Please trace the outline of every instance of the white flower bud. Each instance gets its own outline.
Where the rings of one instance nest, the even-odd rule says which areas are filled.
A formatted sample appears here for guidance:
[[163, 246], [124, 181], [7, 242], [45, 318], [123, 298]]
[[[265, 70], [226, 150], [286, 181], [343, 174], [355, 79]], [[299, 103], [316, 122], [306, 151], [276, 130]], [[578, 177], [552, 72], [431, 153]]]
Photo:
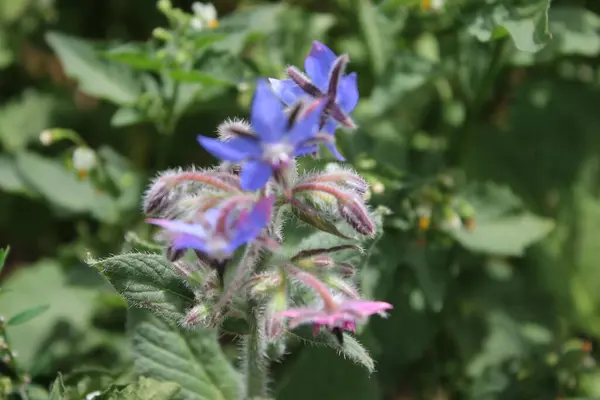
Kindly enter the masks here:
[[72, 159], [73, 167], [80, 173], [89, 171], [95, 167], [97, 162], [96, 153], [92, 149], [85, 147], [79, 147], [73, 152]]

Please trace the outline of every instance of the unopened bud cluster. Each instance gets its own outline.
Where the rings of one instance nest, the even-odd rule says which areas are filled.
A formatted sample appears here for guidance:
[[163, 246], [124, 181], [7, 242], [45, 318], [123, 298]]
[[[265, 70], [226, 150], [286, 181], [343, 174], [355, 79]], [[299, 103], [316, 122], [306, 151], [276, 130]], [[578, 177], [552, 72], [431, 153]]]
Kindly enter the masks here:
[[409, 199], [407, 214], [408, 219], [412, 222], [412, 226], [418, 238], [422, 238], [432, 232], [436, 232], [446, 234], [463, 229], [471, 231], [475, 228], [475, 211], [473, 206], [466, 200], [456, 193], [456, 185], [453, 178], [447, 175], [443, 175], [436, 181], [423, 187]]
[[[253, 99], [249, 123], [239, 118], [227, 120], [218, 127], [218, 137], [199, 136], [198, 141], [210, 153], [221, 160], [221, 165], [207, 169], [178, 169], [161, 172], [150, 184], [144, 196], [142, 208], [150, 223], [161, 228], [157, 236], [164, 244], [166, 258], [171, 262], [175, 271], [195, 294], [194, 302], [181, 322], [184, 327], [218, 325], [228, 318], [244, 318], [260, 330], [260, 338], [273, 354], [283, 354], [289, 330], [304, 324], [312, 325], [316, 334], [329, 334], [343, 342], [343, 331], [354, 332], [357, 325], [373, 314], [384, 315], [392, 306], [388, 303], [364, 300], [354, 281], [357, 271], [356, 259], [363, 251], [357, 243], [375, 236], [376, 224], [365, 198], [370, 186], [355, 171], [340, 164], [330, 165], [326, 170], [307, 172], [297, 170], [297, 158], [309, 155], [319, 155], [325, 147], [339, 161], [345, 160], [334, 144], [337, 127], [355, 128], [350, 113], [358, 103], [357, 75], [344, 73], [349, 60], [347, 55], [337, 56], [323, 44], [315, 41], [308, 58], [306, 75], [294, 68], [287, 69], [288, 79], [259, 80]], [[325, 238], [305, 242], [295, 249], [287, 248], [282, 228], [285, 221], [310, 224]]]

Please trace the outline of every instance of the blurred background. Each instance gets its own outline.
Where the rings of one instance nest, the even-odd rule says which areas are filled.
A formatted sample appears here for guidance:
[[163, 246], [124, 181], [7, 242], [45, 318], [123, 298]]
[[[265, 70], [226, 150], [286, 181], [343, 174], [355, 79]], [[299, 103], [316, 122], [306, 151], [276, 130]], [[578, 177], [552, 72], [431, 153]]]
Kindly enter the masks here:
[[[196, 134], [211, 134], [226, 117], [246, 117], [256, 77], [281, 77], [287, 64], [301, 67], [314, 39], [350, 56], [349, 71], [357, 71], [361, 100], [353, 115], [360, 127], [354, 134], [338, 133], [338, 142], [347, 159], [371, 184], [371, 203], [389, 208], [384, 232], [358, 277], [365, 296], [390, 301], [395, 307], [388, 320], [374, 319], [359, 336], [378, 364], [373, 376], [329, 349], [301, 346], [275, 368], [273, 391], [277, 399], [333, 398], [356, 399], [600, 399], [600, 369], [596, 362], [600, 320], [600, 2], [587, 0], [441, 0], [215, 1], [217, 16], [206, 16], [189, 1], [113, 0], [0, 0], [0, 246], [11, 246], [1, 277], [0, 315], [8, 317], [30, 307], [42, 306], [45, 312], [29, 322], [6, 328], [12, 350], [36, 387], [47, 388], [60, 371], [85, 392], [102, 385], [103, 379], [127, 376], [131, 361], [125, 334], [126, 303], [84, 263], [88, 256], [104, 257], [127, 249], [126, 237], [147, 235], [139, 205], [143, 189], [158, 170], [181, 165], [209, 165], [215, 162], [196, 142]], [[0, 388], [12, 380], [3, 366]]]

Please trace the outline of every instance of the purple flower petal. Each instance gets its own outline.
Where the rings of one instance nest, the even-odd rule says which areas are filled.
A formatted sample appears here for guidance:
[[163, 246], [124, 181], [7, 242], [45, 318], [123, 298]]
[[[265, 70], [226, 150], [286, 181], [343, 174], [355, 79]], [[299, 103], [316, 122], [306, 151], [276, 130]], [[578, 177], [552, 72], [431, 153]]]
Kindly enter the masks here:
[[354, 109], [358, 103], [359, 97], [357, 82], [357, 74], [353, 72], [343, 77], [339, 85], [336, 101], [339, 105], [346, 113], [350, 113]]
[[191, 224], [176, 220], [160, 219], [147, 219], [146, 222], [159, 226], [166, 229], [171, 232], [192, 235], [197, 237], [202, 238], [206, 237], [206, 232], [203, 226], [199, 224]]
[[346, 160], [344, 156], [340, 153], [335, 144], [336, 143], [331, 142], [327, 142], [326, 144], [325, 142], [325, 146], [337, 160], [343, 162]]
[[286, 119], [281, 102], [273, 92], [266, 80], [262, 79], [258, 82], [252, 103], [251, 116], [251, 126], [263, 142], [274, 142], [278, 140], [283, 133], [286, 122]]
[[208, 253], [208, 249], [204, 240], [192, 235], [186, 234], [177, 234], [172, 241], [171, 244], [175, 250], [192, 249], [197, 250]]
[[214, 156], [222, 160], [233, 162], [239, 162], [247, 158], [261, 154], [260, 146], [258, 142], [249, 138], [235, 138], [224, 142], [219, 139], [202, 136], [198, 136], [198, 142], [210, 153]]
[[273, 168], [268, 163], [261, 161], [248, 161], [243, 167], [241, 173], [241, 187], [245, 190], [250, 191], [254, 191], [262, 188], [273, 174]]
[[294, 157], [299, 157], [308, 155], [313, 154], [318, 152], [318, 145], [314, 145], [310, 144], [312, 145], [303, 145], [297, 148], [296, 149], [294, 153]]
[[317, 100], [314, 107], [307, 114], [297, 121], [288, 133], [288, 139], [292, 145], [296, 146], [301, 143], [314, 138], [318, 131], [318, 124], [327, 102], [323, 100]]
[[325, 45], [317, 41], [313, 41], [313, 45], [311, 50], [305, 61], [305, 69], [307, 74], [311, 79], [314, 85], [318, 87], [322, 91], [326, 93], [329, 79], [329, 72], [337, 57], [334, 52]]
[[236, 248], [255, 239], [266, 226], [269, 221], [275, 197], [271, 196], [258, 201], [255, 205], [252, 211], [244, 222], [237, 231], [235, 236], [231, 242], [231, 246]]
[[272, 89], [276, 96], [278, 96], [286, 105], [291, 106], [295, 104], [300, 98], [306, 95], [304, 91], [295, 83], [290, 79], [281, 80], [275, 79], [270, 78], [269, 81]]

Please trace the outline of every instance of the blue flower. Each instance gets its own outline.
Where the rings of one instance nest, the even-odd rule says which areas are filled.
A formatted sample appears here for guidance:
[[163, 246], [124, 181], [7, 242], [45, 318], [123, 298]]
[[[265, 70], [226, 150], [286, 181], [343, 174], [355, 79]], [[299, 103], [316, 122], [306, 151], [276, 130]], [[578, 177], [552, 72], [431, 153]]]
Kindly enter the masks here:
[[214, 156], [223, 160], [236, 163], [244, 162], [241, 173], [241, 188], [252, 191], [262, 188], [276, 171], [289, 166], [294, 157], [305, 155], [308, 144], [315, 141], [320, 116], [325, 105], [323, 102], [304, 114], [290, 125], [290, 120], [278, 98], [273, 93], [265, 80], [259, 80], [252, 104], [250, 121], [252, 130], [257, 137], [246, 137], [238, 136], [225, 141], [213, 138], [199, 136], [198, 140], [203, 147]]
[[228, 259], [237, 248], [256, 239], [269, 222], [275, 198], [271, 196], [262, 199], [255, 203], [251, 211], [245, 210], [233, 210], [228, 207], [215, 208], [204, 213], [201, 220], [197, 223], [187, 223], [179, 220], [157, 219], [148, 219], [147, 222], [166, 229], [170, 237], [172, 249], [177, 250], [194, 249], [205, 253], [217, 259]]
[[[359, 97], [356, 72], [344, 75], [345, 67], [349, 60], [348, 55], [337, 56], [327, 46], [315, 40], [311, 50], [305, 61], [305, 69], [308, 76], [303, 75], [296, 67], [288, 67], [287, 72], [289, 78], [284, 80], [270, 79], [272, 89], [286, 105], [291, 106], [304, 97], [315, 99], [325, 99], [326, 105], [321, 119], [319, 129], [333, 136], [338, 125], [354, 128], [356, 127], [349, 114], [356, 107]], [[337, 150], [332, 139], [326, 145], [336, 158], [343, 161], [343, 157]]]

